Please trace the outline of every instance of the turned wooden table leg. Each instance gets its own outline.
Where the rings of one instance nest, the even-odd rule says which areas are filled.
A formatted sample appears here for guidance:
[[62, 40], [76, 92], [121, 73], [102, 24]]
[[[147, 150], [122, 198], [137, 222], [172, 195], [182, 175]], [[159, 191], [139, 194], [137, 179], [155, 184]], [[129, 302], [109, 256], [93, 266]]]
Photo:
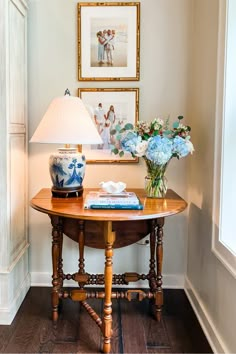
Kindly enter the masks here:
[[163, 302], [162, 278], [162, 272], [163, 252], [163, 234], [164, 218], [160, 218], [157, 222], [157, 245], [156, 250], [157, 270], [157, 287], [155, 297], [156, 313], [156, 317], [159, 322], [160, 322], [161, 318], [161, 314]]
[[103, 330], [104, 341], [103, 346], [103, 353], [109, 353], [111, 348], [112, 324], [112, 302], [111, 298], [112, 286], [112, 264], [113, 248], [113, 244], [115, 240], [115, 232], [112, 231], [112, 221], [105, 221], [104, 224], [105, 251], [105, 267], [104, 271], [105, 279], [105, 294], [104, 307]]
[[59, 278], [60, 286], [61, 290], [63, 286], [63, 259], [62, 255], [63, 245], [63, 236], [62, 225], [60, 225], [59, 228], [59, 253], [58, 268], [58, 272]]
[[156, 221], [157, 220], [153, 219], [149, 222], [151, 223], [150, 240], [150, 252], [149, 271], [149, 287], [151, 291], [155, 291], [156, 289], [156, 281], [155, 262], [155, 258], [156, 240]]
[[[85, 267], [84, 250], [85, 241], [84, 230], [84, 220], [80, 220], [78, 221], [79, 227], [78, 243], [79, 247], [79, 274], [84, 274], [85, 272]], [[84, 287], [85, 283], [81, 282], [79, 282], [79, 286], [82, 290]]]
[[51, 216], [52, 230], [52, 267], [53, 271], [52, 280], [52, 317], [53, 321], [57, 321], [58, 317], [59, 294], [59, 290], [61, 286], [61, 283], [59, 271], [61, 271], [61, 261], [59, 261], [61, 256], [62, 250], [62, 219], [59, 217], [55, 216]]

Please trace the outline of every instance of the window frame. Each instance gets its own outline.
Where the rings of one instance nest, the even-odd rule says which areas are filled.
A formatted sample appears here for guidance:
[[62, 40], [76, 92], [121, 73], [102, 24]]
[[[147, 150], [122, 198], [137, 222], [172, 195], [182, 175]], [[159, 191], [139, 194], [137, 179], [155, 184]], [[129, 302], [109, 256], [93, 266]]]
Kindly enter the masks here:
[[225, 109], [226, 97], [226, 76], [227, 54], [228, 24], [229, 0], [220, 0], [219, 5], [219, 19], [218, 42], [217, 65], [217, 79], [216, 102], [215, 152], [214, 163], [214, 175], [213, 198], [213, 225], [212, 250], [213, 252], [235, 278], [236, 278], [236, 257], [230, 249], [221, 241], [223, 240], [222, 233], [222, 213], [223, 189], [224, 168], [225, 120], [226, 119], [225, 115], [226, 107]]

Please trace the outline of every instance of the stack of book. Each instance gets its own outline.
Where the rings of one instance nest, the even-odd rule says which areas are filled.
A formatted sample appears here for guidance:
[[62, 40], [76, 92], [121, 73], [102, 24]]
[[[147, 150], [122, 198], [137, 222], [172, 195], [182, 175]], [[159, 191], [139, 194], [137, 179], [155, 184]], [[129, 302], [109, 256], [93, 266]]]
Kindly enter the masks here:
[[84, 207], [86, 209], [113, 209], [136, 210], [142, 210], [143, 206], [138, 198], [135, 193], [131, 192], [126, 192], [126, 191], [116, 194], [111, 194], [104, 192], [100, 192], [92, 191], [87, 194], [85, 198]]

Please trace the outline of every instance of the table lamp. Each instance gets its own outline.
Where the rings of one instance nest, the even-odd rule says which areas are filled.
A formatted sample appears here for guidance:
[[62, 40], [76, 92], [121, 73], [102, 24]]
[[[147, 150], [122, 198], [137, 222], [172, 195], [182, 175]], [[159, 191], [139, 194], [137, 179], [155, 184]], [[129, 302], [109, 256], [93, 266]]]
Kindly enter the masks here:
[[[71, 96], [69, 90], [67, 89], [64, 96], [53, 99], [32, 137], [29, 142], [38, 143], [45, 143], [64, 144], [64, 148], [59, 148], [57, 152], [51, 155], [49, 159], [49, 169], [52, 182], [52, 195], [58, 197], [62, 197], [81, 196], [83, 192], [83, 181], [85, 173], [86, 162], [85, 157], [82, 153], [82, 144], [102, 144], [102, 140], [85, 106], [80, 98]], [[69, 144], [76, 144], [79, 148], [71, 148]]]

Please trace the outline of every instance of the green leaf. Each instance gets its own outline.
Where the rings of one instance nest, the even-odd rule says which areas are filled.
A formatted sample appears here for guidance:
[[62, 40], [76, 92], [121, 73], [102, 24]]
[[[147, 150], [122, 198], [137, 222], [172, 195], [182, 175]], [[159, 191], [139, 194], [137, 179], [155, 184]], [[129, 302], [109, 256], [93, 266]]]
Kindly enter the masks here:
[[185, 117], [182, 116], [178, 116], [178, 120], [181, 120]]
[[143, 136], [143, 140], [147, 140], [151, 137], [146, 133], [144, 133]]
[[116, 131], [120, 131], [121, 129], [121, 125], [119, 124], [118, 123], [115, 127]]
[[191, 131], [191, 127], [189, 126], [187, 126], [188, 131], [190, 132]]
[[173, 132], [170, 130], [164, 130], [163, 133], [165, 135], [169, 135]]
[[113, 152], [116, 156], [119, 152], [120, 151], [116, 148], [115, 148], [112, 150], [112, 154]]
[[179, 127], [179, 122], [174, 122], [173, 124], [173, 128], [176, 129]]
[[116, 129], [112, 129], [110, 132], [110, 135], [115, 135], [117, 133]]
[[126, 136], [127, 139], [132, 139], [133, 137], [133, 132], [129, 131]]
[[119, 154], [120, 157], [124, 156], [124, 151], [120, 151]]
[[116, 137], [116, 141], [117, 139], [118, 141], [121, 140], [122, 135], [120, 134], [119, 133]]
[[177, 153], [173, 153], [172, 156], [173, 157], [177, 157], [175, 158], [179, 159], [179, 155]]
[[127, 123], [126, 125], [125, 123], [124, 129], [127, 130], [132, 130], [134, 128], [132, 124], [131, 123]]

